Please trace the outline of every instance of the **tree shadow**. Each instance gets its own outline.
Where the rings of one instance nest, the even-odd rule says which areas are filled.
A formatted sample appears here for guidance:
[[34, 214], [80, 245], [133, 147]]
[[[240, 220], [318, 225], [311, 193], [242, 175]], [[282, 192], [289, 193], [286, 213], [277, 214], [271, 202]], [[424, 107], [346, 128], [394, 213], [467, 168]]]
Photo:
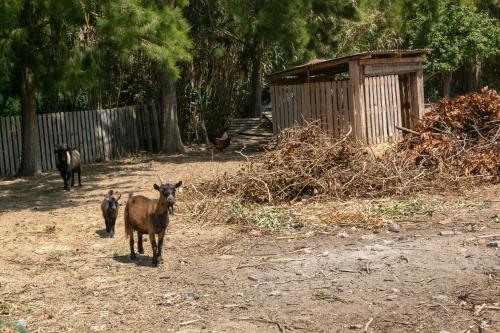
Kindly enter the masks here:
[[[153, 163], [165, 164], [163, 163], [184, 164], [214, 161], [213, 162], [243, 161], [244, 157], [237, 153], [231, 152], [212, 157], [211, 151], [193, 152], [187, 154], [177, 155], [153, 154], [128, 156], [122, 159], [86, 165], [82, 166], [82, 187], [77, 185], [69, 191], [64, 190], [63, 181], [58, 171], [54, 170], [43, 173], [40, 177], [32, 178], [0, 178], [0, 213], [28, 209], [43, 211], [50, 211], [56, 209], [77, 207], [84, 203], [94, 203], [98, 206], [110, 188], [122, 189], [130, 187], [130, 182], [126, 180], [121, 180], [120, 176], [144, 176], [144, 171], [153, 170]], [[95, 190], [102, 190], [102, 196], [96, 196]], [[116, 180], [109, 184], [109, 179]], [[107, 184], [103, 184], [104, 180]]]

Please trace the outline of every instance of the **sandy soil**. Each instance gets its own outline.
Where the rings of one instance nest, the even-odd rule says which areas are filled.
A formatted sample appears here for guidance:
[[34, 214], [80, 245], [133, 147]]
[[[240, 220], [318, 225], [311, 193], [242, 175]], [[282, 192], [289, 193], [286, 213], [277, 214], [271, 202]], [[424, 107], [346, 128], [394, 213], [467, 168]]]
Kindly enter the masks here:
[[[376, 202], [365, 200], [346, 202], [331, 201], [303, 203], [288, 208], [295, 224], [269, 231], [224, 223], [227, 219], [223, 216], [211, 222], [193, 218], [192, 205], [185, 191], [178, 194], [178, 205], [168, 230], [162, 266], [151, 268], [151, 250], [147, 242], [145, 255], [133, 262], [128, 259], [128, 243], [123, 234], [123, 205], [120, 211], [116, 237], [106, 237], [98, 205], [109, 188], [126, 194], [130, 190], [153, 198], [157, 195], [152, 187], [157, 173], [173, 181], [183, 180], [186, 186], [236, 168], [241, 157], [234, 153], [215, 156], [213, 163], [207, 153], [194, 153], [189, 156], [148, 156], [95, 165], [84, 169], [83, 186], [68, 193], [62, 190], [62, 181], [54, 171], [34, 180], [0, 180], [0, 331], [12, 331], [11, 326], [20, 320], [30, 332], [415, 332], [500, 332], [500, 250], [492, 246], [500, 237], [500, 186], [486, 186], [461, 193], [429, 194], [406, 198], [391, 198]], [[377, 216], [385, 223], [396, 222], [402, 230], [398, 233], [388, 231], [386, 227], [369, 229], [331, 222], [330, 217], [341, 211], [365, 210], [378, 205], [390, 207]], [[408, 209], [416, 199], [421, 204], [417, 210]], [[439, 235], [442, 230], [451, 235]]]

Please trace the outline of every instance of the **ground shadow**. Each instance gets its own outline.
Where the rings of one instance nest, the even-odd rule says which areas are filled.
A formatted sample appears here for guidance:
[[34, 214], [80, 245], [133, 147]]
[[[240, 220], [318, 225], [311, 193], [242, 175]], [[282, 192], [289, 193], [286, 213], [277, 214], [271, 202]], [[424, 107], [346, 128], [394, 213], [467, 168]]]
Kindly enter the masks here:
[[152, 257], [150, 256], [146, 256], [137, 254], [137, 258], [135, 260], [131, 260], [129, 255], [121, 255], [113, 256], [113, 260], [114, 260], [121, 263], [128, 264], [135, 264], [136, 266], [145, 267], [152, 267]]
[[101, 238], [111, 238], [111, 235], [108, 233], [107, 233], [105, 229], [99, 229], [101, 230], [96, 230], [95, 233]]
[[[144, 175], [145, 170], [154, 172], [153, 163], [164, 163], [183, 164], [213, 161], [218, 162], [243, 161], [244, 157], [240, 154], [233, 152], [229, 152], [212, 157], [211, 151], [204, 151], [178, 155], [150, 154], [131, 156], [122, 159], [86, 165], [83, 166], [82, 175], [82, 187], [76, 186], [67, 191], [63, 190], [63, 181], [58, 171], [54, 170], [43, 173], [40, 177], [32, 178], [0, 178], [0, 213], [28, 209], [43, 211], [50, 211], [55, 209], [76, 207], [82, 204], [82, 201], [86, 203], [94, 202], [98, 206], [110, 187], [123, 189], [129, 186], [129, 182], [119, 177], [123, 175], [131, 176]], [[115, 181], [107, 187], [100, 182], [111, 179]], [[95, 190], [102, 190], [102, 198], [95, 195]]]

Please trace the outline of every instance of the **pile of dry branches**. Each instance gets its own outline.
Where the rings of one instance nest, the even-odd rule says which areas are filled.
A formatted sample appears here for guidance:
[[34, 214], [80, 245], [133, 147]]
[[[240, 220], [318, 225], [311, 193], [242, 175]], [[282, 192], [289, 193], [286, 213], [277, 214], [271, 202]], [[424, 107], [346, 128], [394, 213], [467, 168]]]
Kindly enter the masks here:
[[272, 148], [261, 154], [251, 157], [235, 175], [224, 175], [211, 184], [213, 189], [220, 193], [230, 194], [244, 201], [277, 203], [275, 202], [292, 201], [304, 196], [320, 196], [353, 197], [386, 195], [406, 192], [410, 183], [423, 176], [409, 159], [397, 158], [397, 152], [393, 150], [382, 158], [375, 156], [370, 148], [350, 141], [348, 133], [340, 139], [333, 139], [314, 122], [303, 127], [285, 129], [277, 139], [270, 144]]
[[434, 107], [431, 112], [427, 113], [417, 128], [418, 135], [414, 134], [406, 136], [398, 149], [402, 150], [408, 150], [415, 163], [423, 166], [428, 169], [437, 169], [440, 174], [455, 177], [473, 177], [478, 176], [497, 183], [500, 179], [500, 99], [496, 91], [485, 88], [481, 94], [473, 93], [458, 97], [452, 100], [443, 100]]
[[276, 203], [293, 201], [305, 196], [332, 196], [344, 198], [384, 196], [418, 191], [426, 188], [449, 187], [472, 175], [491, 181], [498, 181], [500, 164], [498, 98], [495, 91], [486, 91], [482, 94], [472, 94], [449, 101], [443, 101], [431, 112], [425, 116], [422, 123], [417, 129], [421, 134], [408, 136], [401, 142], [385, 151], [383, 155], [377, 157], [368, 146], [348, 140], [348, 134], [339, 139], [333, 139], [315, 123], [284, 130], [263, 154], [250, 157], [237, 174], [223, 175], [210, 184], [210, 188], [222, 194], [229, 194], [243, 201]]

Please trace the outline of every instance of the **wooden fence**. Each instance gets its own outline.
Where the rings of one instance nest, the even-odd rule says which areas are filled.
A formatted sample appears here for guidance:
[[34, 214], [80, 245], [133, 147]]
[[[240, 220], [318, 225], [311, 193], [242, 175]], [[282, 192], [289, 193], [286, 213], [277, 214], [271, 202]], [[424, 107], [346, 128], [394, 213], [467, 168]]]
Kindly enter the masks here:
[[[84, 164], [113, 159], [129, 153], [141, 151], [160, 151], [162, 135], [160, 128], [162, 120], [160, 110], [154, 106], [132, 106], [115, 109], [54, 113], [38, 115], [39, 146], [41, 167], [43, 171], [55, 169], [55, 149], [62, 144], [66, 144], [79, 150]], [[21, 153], [21, 132], [20, 117], [0, 117], [0, 176], [15, 175], [19, 168]]]
[[[272, 87], [273, 129], [275, 134], [285, 128], [303, 124], [304, 120], [313, 121], [318, 120], [324, 130], [334, 137], [338, 136], [354, 128], [352, 81], [347, 79], [340, 81], [318, 82], [293, 85], [277, 85]], [[399, 75], [381, 75], [364, 77], [363, 91], [364, 101], [362, 108], [364, 115], [362, 126], [367, 143], [372, 144], [385, 142], [400, 137], [401, 133], [394, 126], [410, 127], [411, 120], [410, 105], [411, 93], [404, 78], [401, 82]]]
[[303, 124], [305, 120], [310, 121], [314, 121], [318, 120], [323, 129], [331, 135], [335, 137], [348, 132], [353, 119], [352, 110], [352, 100], [350, 100], [351, 80], [343, 80], [341, 81], [317, 82], [296, 85], [276, 86], [272, 86], [273, 130], [275, 134], [285, 128]]

